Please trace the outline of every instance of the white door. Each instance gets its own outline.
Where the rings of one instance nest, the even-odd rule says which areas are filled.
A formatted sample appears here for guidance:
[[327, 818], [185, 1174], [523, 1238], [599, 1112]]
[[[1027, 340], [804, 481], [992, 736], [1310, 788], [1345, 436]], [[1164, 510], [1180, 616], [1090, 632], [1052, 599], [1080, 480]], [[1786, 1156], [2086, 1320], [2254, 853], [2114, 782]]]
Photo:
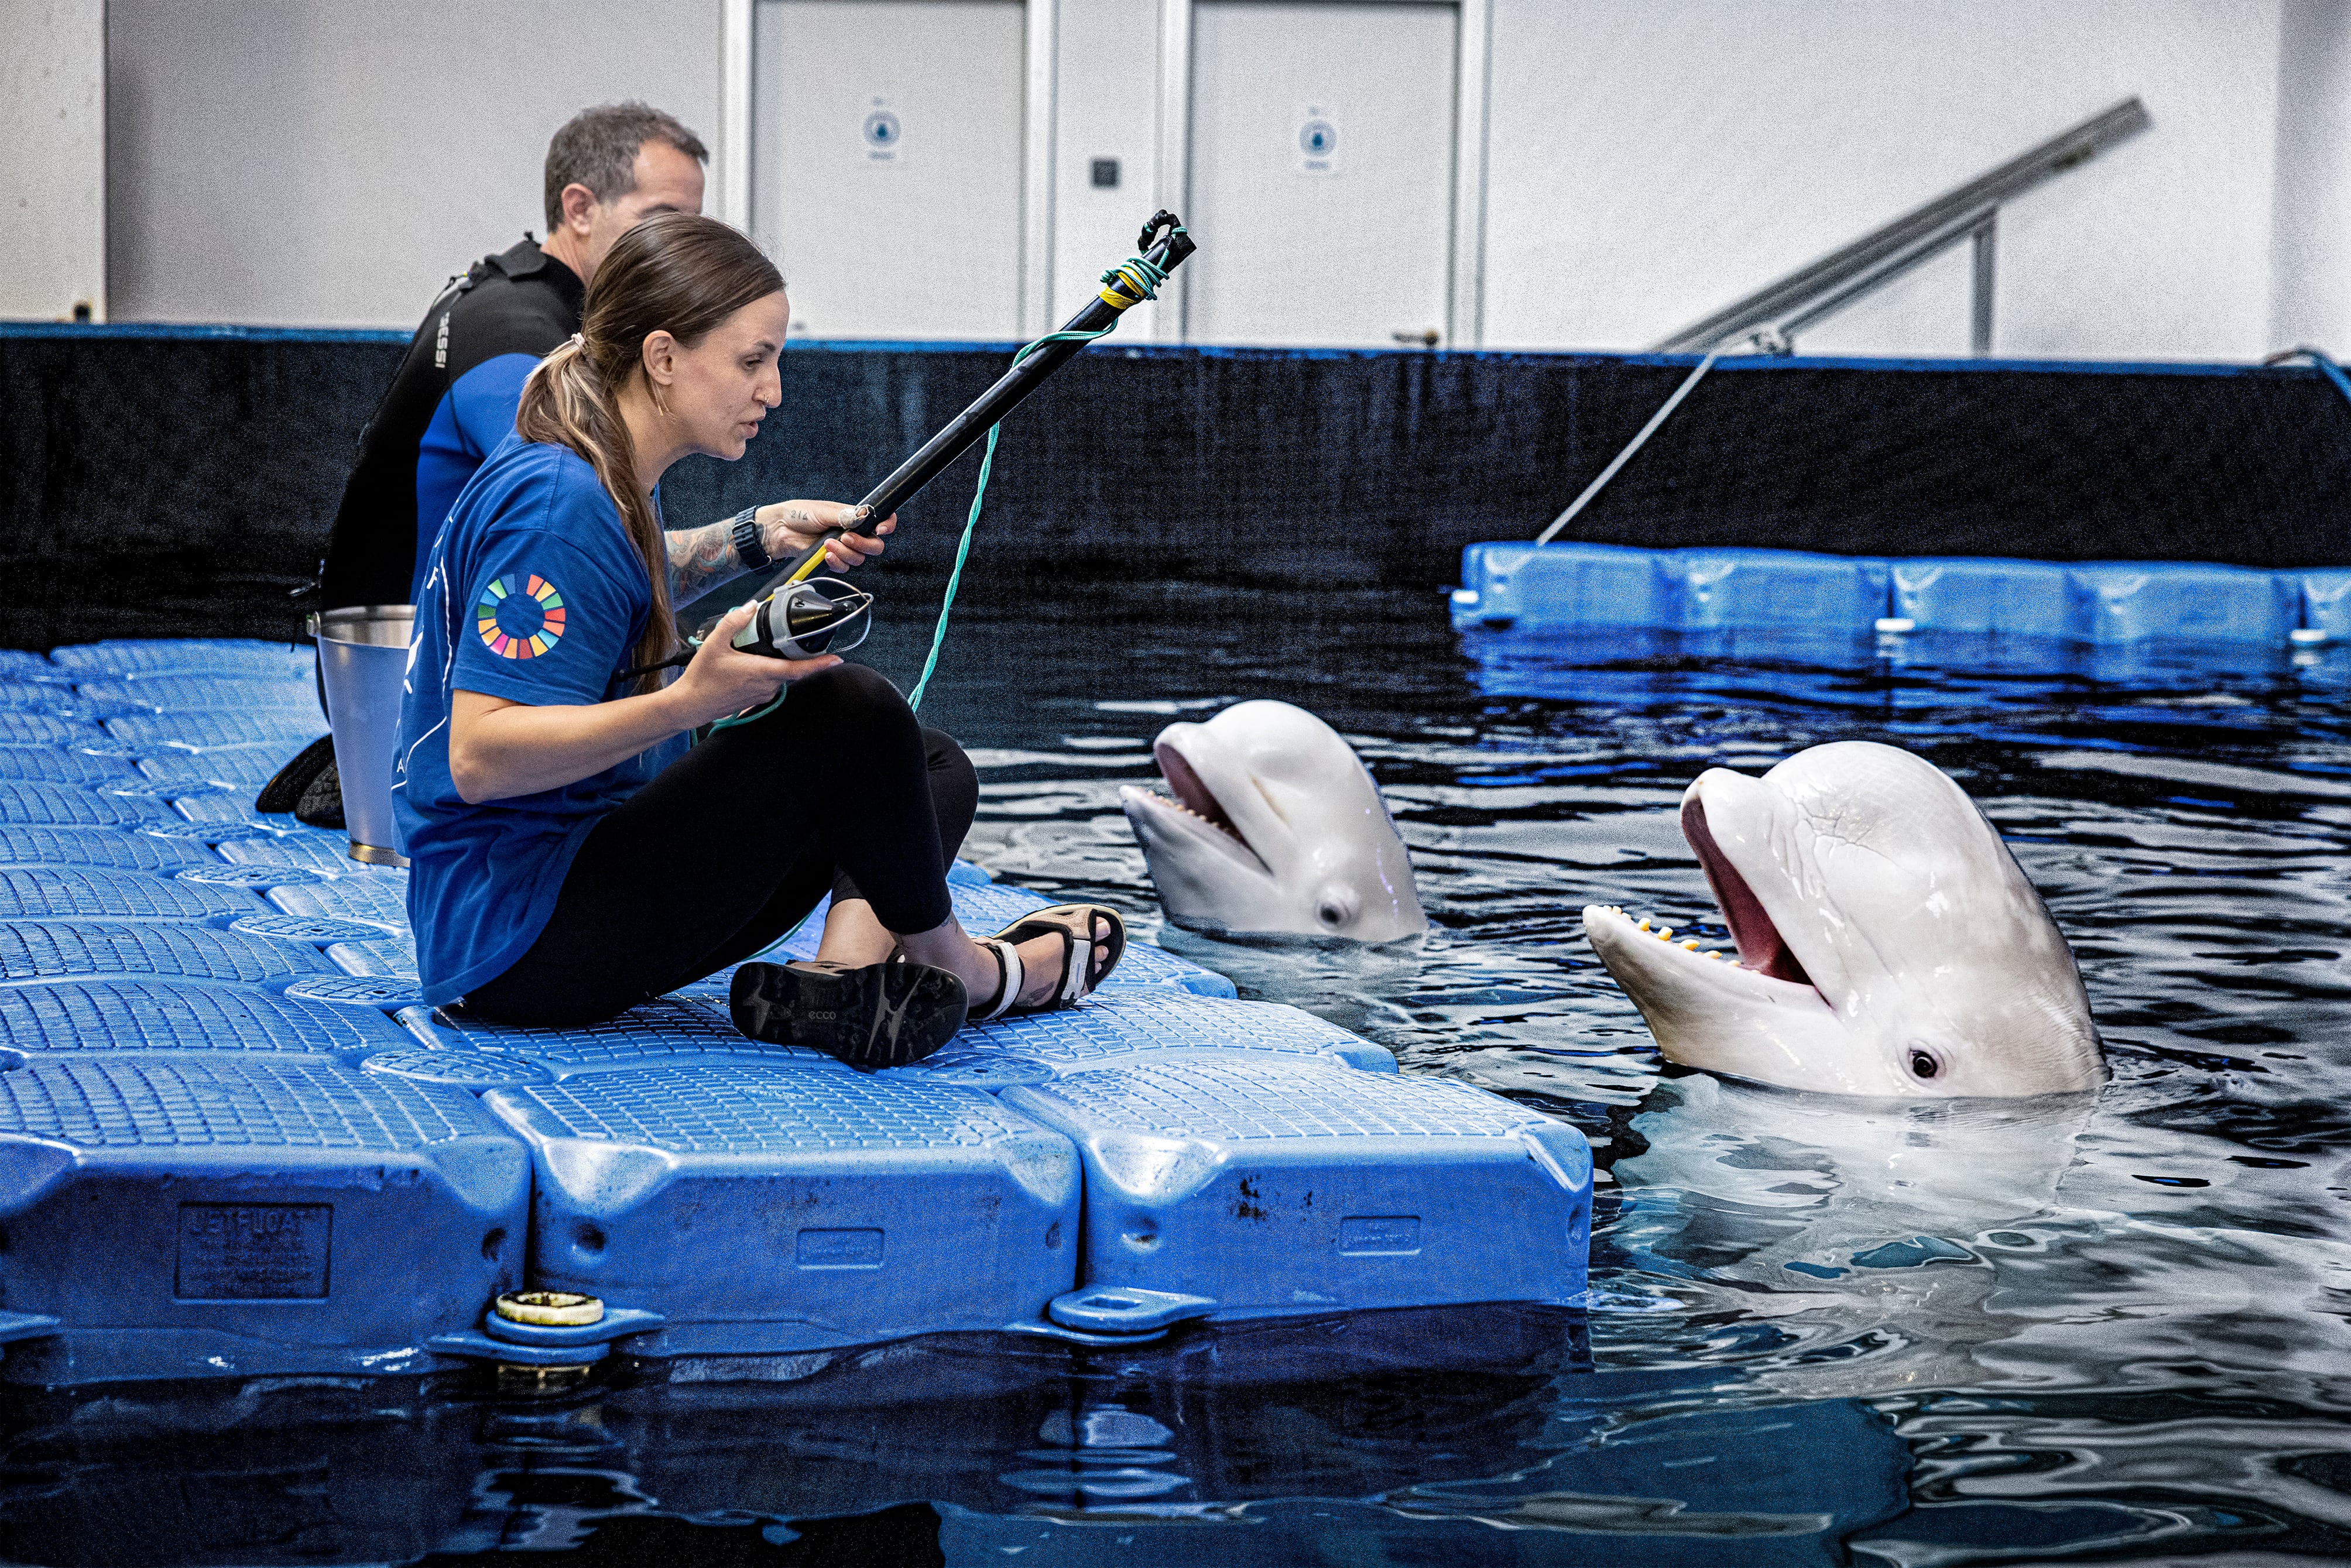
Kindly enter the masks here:
[[1242, 344], [1395, 348], [1399, 337], [1440, 330], [1447, 319], [1458, 15], [1454, 4], [1343, 3], [1340, 0], [1196, 0], [1193, 12], [1188, 221], [1203, 248], [1186, 267], [1185, 337], [1196, 341]]
[[1019, 0], [759, 0], [754, 24], [752, 232], [786, 274], [795, 337], [1002, 340], [1018, 336], [1021, 213], [1024, 7]]

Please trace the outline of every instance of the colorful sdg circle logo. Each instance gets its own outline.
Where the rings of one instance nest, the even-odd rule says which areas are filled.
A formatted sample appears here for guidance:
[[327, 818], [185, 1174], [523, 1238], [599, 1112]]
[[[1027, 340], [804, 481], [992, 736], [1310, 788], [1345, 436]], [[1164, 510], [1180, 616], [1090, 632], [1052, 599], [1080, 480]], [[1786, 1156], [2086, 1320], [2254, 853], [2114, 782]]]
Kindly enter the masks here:
[[476, 607], [476, 628], [485, 643], [500, 657], [526, 659], [548, 653], [563, 634], [565, 619], [564, 601], [553, 586], [537, 575], [507, 575], [490, 583]]

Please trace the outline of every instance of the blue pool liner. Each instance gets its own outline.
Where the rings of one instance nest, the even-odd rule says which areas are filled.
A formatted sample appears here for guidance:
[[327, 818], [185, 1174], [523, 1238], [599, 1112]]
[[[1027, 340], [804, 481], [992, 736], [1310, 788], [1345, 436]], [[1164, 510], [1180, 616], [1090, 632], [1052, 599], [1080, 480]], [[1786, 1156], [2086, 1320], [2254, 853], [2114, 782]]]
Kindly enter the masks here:
[[1048, 1302], [1074, 1286], [1081, 1230], [1081, 1171], [1071, 1143], [985, 1093], [943, 1084], [849, 1072], [701, 1063], [575, 1078], [547, 1086], [491, 1090], [482, 1103], [529, 1146], [534, 1172], [532, 1283], [666, 1314], [667, 1327], [631, 1343], [639, 1354], [775, 1354], [866, 1343], [927, 1332], [994, 1329], [1040, 1319]]
[[1592, 1188], [1591, 1148], [1578, 1130], [1461, 1082], [1358, 1072], [1316, 1064], [1190, 1058], [1005, 1090], [1002, 1101], [1071, 1138], [1081, 1151], [1087, 1185], [1082, 1281], [1090, 1286], [1133, 1286], [1214, 1298], [1218, 1316], [1236, 1317], [1495, 1301], [1578, 1301], [1585, 1290]]
[[55, 1317], [59, 1332], [10, 1345], [0, 1373], [16, 1381], [71, 1382], [130, 1378], [423, 1371], [441, 1364], [422, 1348], [428, 1334], [467, 1327], [496, 1293], [523, 1281], [531, 1173], [527, 1151], [465, 1092], [365, 1074], [326, 1059], [221, 1051], [39, 1059], [0, 1073], [0, 1225], [7, 1231], [6, 1298], [9, 1312]]
[[1992, 558], [1853, 558], [1765, 549], [1643, 549], [1606, 545], [1492, 543], [1466, 549], [1450, 611], [1456, 629], [1573, 630], [1622, 627], [1692, 632], [1742, 630], [1838, 632], [1858, 637], [1889, 630], [2045, 639], [2112, 646], [2155, 642], [2283, 645], [2298, 629], [2351, 636], [2351, 570], [2264, 570], [2198, 562], [2106, 561], [2067, 563]]

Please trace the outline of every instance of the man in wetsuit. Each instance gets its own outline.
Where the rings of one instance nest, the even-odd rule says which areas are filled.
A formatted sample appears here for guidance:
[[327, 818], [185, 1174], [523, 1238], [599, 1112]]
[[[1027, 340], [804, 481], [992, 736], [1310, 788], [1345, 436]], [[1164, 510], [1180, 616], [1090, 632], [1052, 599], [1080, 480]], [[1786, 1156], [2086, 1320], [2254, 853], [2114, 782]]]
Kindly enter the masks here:
[[[359, 454], [333, 523], [319, 580], [319, 609], [412, 602], [442, 521], [471, 476], [512, 430], [522, 383], [538, 361], [579, 329], [586, 287], [615, 239], [655, 212], [700, 212], [707, 149], [675, 118], [638, 101], [584, 110], [555, 133], [545, 162], [544, 203], [549, 238], [543, 246], [529, 237], [472, 266], [433, 302], [389, 390], [360, 437]], [[265, 788], [256, 806], [264, 810], [291, 810], [317, 826], [341, 827], [340, 793], [329, 741], [322, 738], [296, 758]]]

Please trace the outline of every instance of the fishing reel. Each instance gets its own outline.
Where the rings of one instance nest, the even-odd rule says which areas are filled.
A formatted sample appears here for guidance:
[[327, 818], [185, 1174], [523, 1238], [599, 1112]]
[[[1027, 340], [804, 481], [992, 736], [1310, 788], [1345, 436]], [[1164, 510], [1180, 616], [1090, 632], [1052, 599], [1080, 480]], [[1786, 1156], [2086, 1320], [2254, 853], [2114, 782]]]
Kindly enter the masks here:
[[734, 648], [763, 656], [798, 660], [846, 652], [862, 643], [871, 630], [873, 596], [835, 578], [816, 577], [783, 585], [759, 600], [750, 622], [731, 639]]

